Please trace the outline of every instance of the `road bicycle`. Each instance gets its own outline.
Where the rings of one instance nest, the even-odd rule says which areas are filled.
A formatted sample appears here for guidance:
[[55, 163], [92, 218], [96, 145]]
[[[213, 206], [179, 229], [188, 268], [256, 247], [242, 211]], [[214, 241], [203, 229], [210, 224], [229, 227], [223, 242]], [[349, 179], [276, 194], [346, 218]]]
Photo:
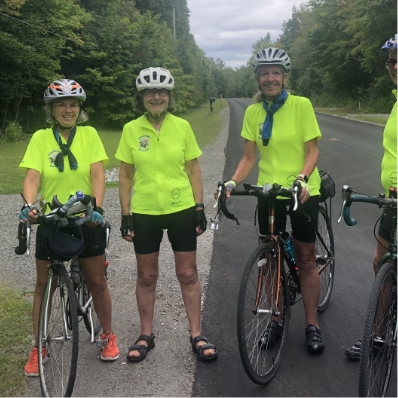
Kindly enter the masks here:
[[360, 360], [359, 391], [359, 397], [383, 397], [388, 396], [392, 378], [396, 362], [397, 334], [397, 208], [396, 190], [394, 198], [385, 198], [384, 192], [377, 197], [362, 194], [352, 191], [351, 187], [344, 185], [342, 191], [343, 204], [339, 222], [343, 216], [346, 225], [353, 226], [358, 222], [350, 216], [351, 203], [356, 202], [361, 202], [375, 204], [392, 214], [393, 219], [389, 251], [383, 256], [378, 265], [378, 271], [374, 281], [368, 305], [362, 341]]
[[[263, 385], [267, 384], [275, 377], [281, 362], [287, 339], [290, 314], [290, 307], [300, 300], [300, 283], [299, 274], [289, 242], [292, 238], [288, 232], [276, 230], [274, 223], [275, 215], [275, 203], [277, 197], [289, 198], [294, 200], [293, 210], [298, 212], [298, 196], [300, 187], [296, 182], [292, 189], [286, 189], [277, 184], [260, 186], [254, 186], [244, 182], [244, 191], [233, 190], [230, 195], [259, 196], [268, 197], [269, 201], [269, 234], [265, 236], [259, 235], [261, 240], [248, 259], [242, 276], [239, 295], [237, 318], [237, 332], [241, 361], [248, 376], [253, 382]], [[321, 294], [317, 310], [321, 312], [326, 309], [332, 293], [334, 278], [335, 259], [334, 252], [334, 240], [326, 203], [319, 205], [315, 248], [316, 252], [316, 264], [321, 281]], [[212, 222], [212, 229], [218, 229], [219, 220], [222, 215], [239, 223], [238, 218], [227, 209], [224, 183], [220, 182], [218, 186], [217, 214]], [[271, 338], [276, 328], [280, 338]], [[304, 212], [303, 217], [309, 217]]]
[[[94, 307], [91, 294], [85, 282], [83, 273], [77, 255], [69, 261], [63, 261], [53, 253], [50, 259], [48, 280], [42, 298], [39, 317], [38, 336], [39, 377], [41, 389], [43, 396], [71, 396], [75, 382], [78, 356], [78, 344], [79, 340], [78, 325], [81, 319], [90, 335], [91, 343], [95, 343], [97, 335], [102, 328]], [[38, 215], [38, 223], [42, 225], [53, 223], [57, 225], [70, 226], [81, 225], [90, 218], [93, 211], [92, 200], [90, 196], [78, 193], [69, 199], [65, 205], [60, 204], [55, 196], [53, 201], [52, 210], [48, 215]], [[18, 254], [29, 253], [31, 230], [31, 225], [27, 222], [19, 225], [19, 233], [20, 245], [14, 250]], [[107, 255], [109, 242], [110, 226], [107, 222], [101, 226], [105, 234]], [[104, 273], [107, 278], [108, 261], [104, 262]], [[85, 211], [85, 216], [80, 218], [74, 216]], [[47, 350], [47, 355], [43, 355], [43, 350]], [[66, 268], [65, 264], [69, 264], [69, 270]]]

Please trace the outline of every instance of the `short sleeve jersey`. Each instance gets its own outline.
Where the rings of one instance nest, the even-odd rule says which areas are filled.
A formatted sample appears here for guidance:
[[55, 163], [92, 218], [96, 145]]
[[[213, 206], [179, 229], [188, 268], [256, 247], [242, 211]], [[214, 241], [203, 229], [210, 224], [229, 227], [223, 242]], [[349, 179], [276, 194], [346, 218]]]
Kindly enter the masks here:
[[169, 214], [189, 208], [195, 205], [191, 183], [185, 171], [185, 162], [198, 158], [202, 153], [197, 143], [190, 124], [185, 120], [167, 113], [159, 134], [149, 122], [145, 115], [124, 125], [121, 139], [115, 157], [123, 162], [134, 165], [135, 171], [134, 193], [131, 208], [134, 213], [153, 215]]
[[[53, 196], [56, 194], [61, 203], [65, 203], [69, 199], [70, 195], [74, 195], [77, 191], [81, 191], [86, 194], [92, 195], [92, 188], [90, 170], [91, 164], [102, 161], [104, 164], [108, 162], [108, 158], [101, 140], [97, 132], [93, 127], [85, 126], [77, 126], [76, 133], [70, 148], [78, 163], [78, 168], [72, 171], [69, 166], [68, 156], [64, 156], [64, 171], [60, 173], [54, 164], [56, 156], [61, 151], [57, 142], [54, 137], [52, 128], [39, 130], [33, 134], [24, 156], [19, 166], [21, 168], [37, 170], [40, 174], [40, 183], [41, 181], [40, 193], [42, 198], [51, 203]], [[66, 144], [65, 140], [61, 136], [62, 142]]]
[[[391, 113], [385, 127], [383, 135], [383, 140], [384, 154], [382, 160], [381, 169], [381, 181], [386, 193], [388, 198], [388, 192], [390, 187], [397, 188], [397, 102], [395, 102]], [[397, 91], [393, 89], [393, 94], [397, 97]]]
[[[301, 171], [305, 161], [305, 142], [321, 138], [321, 134], [312, 105], [307, 98], [296, 96], [289, 94], [285, 103], [273, 116], [273, 125], [271, 137], [267, 146], [263, 146], [262, 135], [262, 129], [266, 114], [262, 102], [253, 104], [246, 109], [241, 135], [245, 139], [256, 143], [260, 153], [258, 185], [271, 184], [277, 183], [285, 188], [290, 188], [298, 175]], [[311, 188], [311, 195], [319, 195], [320, 177], [316, 167], [308, 182]]]

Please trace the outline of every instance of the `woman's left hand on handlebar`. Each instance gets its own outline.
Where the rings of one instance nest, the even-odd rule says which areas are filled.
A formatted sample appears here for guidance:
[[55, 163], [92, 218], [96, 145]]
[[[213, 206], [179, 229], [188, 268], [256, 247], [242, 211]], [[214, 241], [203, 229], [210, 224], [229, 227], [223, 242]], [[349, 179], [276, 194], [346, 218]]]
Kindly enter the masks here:
[[91, 219], [86, 222], [86, 225], [90, 226], [88, 227], [93, 227], [97, 226], [102, 223], [103, 219], [103, 217], [99, 212], [95, 211], [93, 211]]

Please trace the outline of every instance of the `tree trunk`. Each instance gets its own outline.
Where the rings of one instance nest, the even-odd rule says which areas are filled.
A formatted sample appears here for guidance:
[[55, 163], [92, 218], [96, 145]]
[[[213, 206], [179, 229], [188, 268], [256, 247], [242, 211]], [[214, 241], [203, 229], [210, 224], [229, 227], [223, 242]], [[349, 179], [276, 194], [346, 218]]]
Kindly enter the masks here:
[[5, 132], [5, 127], [7, 118], [8, 102], [7, 100], [4, 113], [4, 118], [2, 127], [1, 131], [4, 132]]
[[16, 113], [14, 123], [16, 123], [18, 119], [20, 106], [23, 96], [23, 89], [21, 90], [20, 99], [19, 97]]

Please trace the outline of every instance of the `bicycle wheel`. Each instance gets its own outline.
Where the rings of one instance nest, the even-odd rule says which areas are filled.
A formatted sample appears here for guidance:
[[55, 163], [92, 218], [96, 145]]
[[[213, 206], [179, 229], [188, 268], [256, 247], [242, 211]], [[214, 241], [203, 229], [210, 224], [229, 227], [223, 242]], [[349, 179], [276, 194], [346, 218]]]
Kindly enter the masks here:
[[323, 312], [326, 308], [331, 297], [333, 287], [334, 279], [335, 260], [333, 231], [332, 230], [329, 218], [325, 209], [321, 206], [319, 206], [318, 213], [318, 222], [315, 245], [316, 259], [316, 264], [320, 277], [320, 286], [321, 284], [320, 296], [318, 306], [318, 312]]
[[270, 242], [257, 247], [248, 260], [242, 278], [239, 295], [237, 322], [237, 331], [241, 361], [248, 376], [255, 383], [264, 385], [270, 382], [276, 374], [281, 361], [284, 348], [286, 343], [290, 310], [287, 287], [287, 282], [283, 265], [283, 259], [280, 265], [280, 274], [278, 280], [278, 255], [282, 255], [277, 242]]
[[359, 392], [359, 396], [384, 397], [388, 395], [391, 380], [391, 376], [395, 373], [394, 369], [396, 361], [397, 325], [397, 263], [384, 263], [378, 273], [374, 282], [368, 306], [363, 337], [360, 361]]
[[94, 307], [91, 294], [83, 278], [83, 284], [82, 288], [83, 296], [83, 306], [86, 307], [86, 311], [83, 317], [84, 323], [87, 330], [91, 335], [91, 342], [94, 343], [95, 341], [95, 337], [101, 329], [101, 324], [97, 314]]
[[[74, 291], [66, 270], [63, 264], [57, 264], [52, 270], [53, 276], [47, 283], [43, 296], [40, 309], [38, 335], [39, 357], [39, 376], [41, 388], [43, 396], [64, 396], [66, 397], [71, 396], [73, 389], [76, 376], [76, 370], [78, 354], [78, 321], [76, 304]], [[42, 358], [43, 347], [47, 349], [48, 356], [45, 364]]]

